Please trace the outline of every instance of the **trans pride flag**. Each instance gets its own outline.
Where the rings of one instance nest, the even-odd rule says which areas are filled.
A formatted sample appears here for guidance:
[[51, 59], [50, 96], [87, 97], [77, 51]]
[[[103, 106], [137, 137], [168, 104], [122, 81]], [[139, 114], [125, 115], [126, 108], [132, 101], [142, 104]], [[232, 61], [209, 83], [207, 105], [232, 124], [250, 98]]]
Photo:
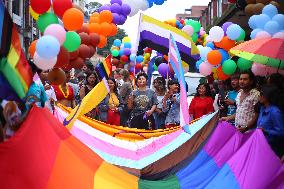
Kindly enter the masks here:
[[190, 119], [189, 121], [188, 105], [187, 101], [186, 84], [184, 76], [184, 72], [182, 66], [181, 58], [176, 43], [172, 34], [170, 34], [169, 47], [169, 61], [172, 66], [177, 77], [180, 85], [180, 126], [182, 127], [188, 124], [189, 124]]

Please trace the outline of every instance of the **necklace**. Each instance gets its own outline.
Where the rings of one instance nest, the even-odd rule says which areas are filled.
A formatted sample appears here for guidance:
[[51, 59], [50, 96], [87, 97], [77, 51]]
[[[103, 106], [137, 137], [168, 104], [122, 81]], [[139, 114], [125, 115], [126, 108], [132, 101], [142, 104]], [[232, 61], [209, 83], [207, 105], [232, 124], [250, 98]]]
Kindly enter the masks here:
[[59, 88], [65, 99], [67, 99], [69, 95], [68, 84], [66, 84], [66, 95], [64, 92], [61, 85], [59, 85]]

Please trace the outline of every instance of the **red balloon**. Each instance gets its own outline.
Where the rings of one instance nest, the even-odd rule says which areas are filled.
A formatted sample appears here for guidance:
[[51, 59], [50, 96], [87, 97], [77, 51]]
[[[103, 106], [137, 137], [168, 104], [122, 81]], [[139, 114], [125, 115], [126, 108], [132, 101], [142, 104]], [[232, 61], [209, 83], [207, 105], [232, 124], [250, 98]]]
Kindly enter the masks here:
[[55, 13], [57, 16], [62, 17], [65, 11], [73, 7], [72, 2], [71, 0], [53, 0], [53, 9]]
[[119, 59], [114, 58], [113, 57], [112, 64], [116, 66], [121, 62], [118, 60]]
[[100, 36], [99, 35], [95, 33], [92, 33], [88, 36], [90, 36], [90, 43], [93, 47], [97, 47], [98, 43], [99, 45], [100, 40]]
[[142, 64], [139, 63], [135, 65], [135, 69], [137, 70], [141, 70], [142, 68]]
[[66, 66], [64, 65], [69, 64], [69, 62], [70, 56], [68, 51], [62, 46], [60, 49], [60, 51], [57, 57], [57, 61], [54, 67], [56, 68], [60, 68]]
[[30, 3], [32, 8], [36, 13], [41, 14], [42, 14], [48, 11], [51, 6], [51, 1], [49, 0], [30, 0]]
[[82, 33], [83, 32], [89, 34], [90, 30], [89, 32], [89, 24], [85, 23], [84, 23], [81, 28], [81, 29], [76, 32], [78, 33]]
[[79, 56], [82, 58], [88, 58], [90, 55], [90, 49], [87, 45], [83, 44], [81, 44], [79, 48]]
[[70, 61], [70, 65], [72, 68], [79, 69], [83, 67], [84, 65], [84, 59], [79, 57], [74, 60]]
[[91, 45], [87, 46], [90, 48], [90, 54], [88, 58], [91, 58], [96, 52], [96, 48], [95, 48]]
[[88, 34], [86, 33], [79, 33], [79, 35], [81, 39], [81, 44], [89, 45], [90, 43], [90, 38]]
[[70, 59], [71, 60], [72, 60], [76, 59], [79, 55], [79, 50], [77, 49], [76, 51], [70, 52], [69, 51]]
[[129, 59], [126, 55], [122, 55], [124, 56], [121, 56], [120, 61], [123, 62], [128, 62], [129, 60]]
[[226, 80], [230, 77], [224, 73], [222, 69], [222, 66], [219, 66], [217, 69], [217, 75], [219, 80]]
[[146, 53], [150, 53], [151, 54], [152, 53], [152, 49], [148, 47], [143, 51]]

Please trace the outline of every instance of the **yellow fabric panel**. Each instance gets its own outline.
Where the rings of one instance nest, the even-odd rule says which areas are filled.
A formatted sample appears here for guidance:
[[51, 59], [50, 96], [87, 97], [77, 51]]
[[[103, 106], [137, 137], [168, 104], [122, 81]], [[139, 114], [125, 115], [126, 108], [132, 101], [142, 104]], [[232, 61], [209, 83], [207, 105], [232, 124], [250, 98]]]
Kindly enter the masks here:
[[103, 162], [102, 164], [96, 172], [95, 176], [94, 177], [94, 189], [138, 189], [138, 177], [135, 176], [130, 174], [123, 170], [122, 169], [110, 164]]

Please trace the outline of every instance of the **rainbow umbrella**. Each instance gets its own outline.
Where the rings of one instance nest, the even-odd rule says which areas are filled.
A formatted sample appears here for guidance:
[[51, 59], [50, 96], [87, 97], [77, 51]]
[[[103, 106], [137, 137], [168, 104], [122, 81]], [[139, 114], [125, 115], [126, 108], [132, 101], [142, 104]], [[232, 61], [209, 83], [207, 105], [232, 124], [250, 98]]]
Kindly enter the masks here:
[[284, 39], [276, 38], [267, 38], [265, 39], [254, 39], [243, 43], [234, 47], [230, 50], [230, 53], [239, 57], [269, 66], [274, 67], [280, 69], [284, 69]]

